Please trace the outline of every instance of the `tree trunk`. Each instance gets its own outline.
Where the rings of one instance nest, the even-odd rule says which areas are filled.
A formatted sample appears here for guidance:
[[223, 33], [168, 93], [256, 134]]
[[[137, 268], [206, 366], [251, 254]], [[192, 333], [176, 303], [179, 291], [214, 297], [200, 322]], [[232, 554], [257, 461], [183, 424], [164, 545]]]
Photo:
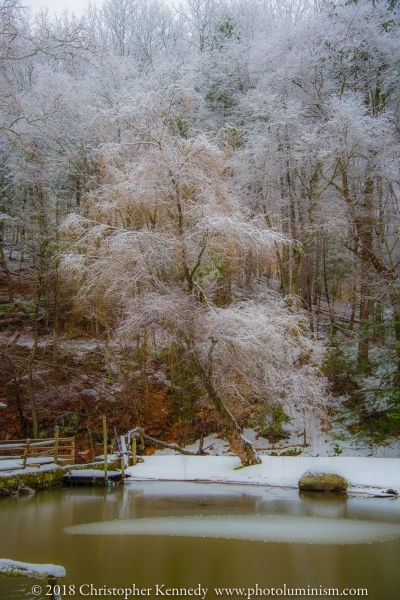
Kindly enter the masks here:
[[54, 284], [54, 311], [53, 334], [53, 362], [57, 365], [58, 357], [59, 333], [59, 299], [60, 293], [59, 270], [59, 262], [57, 258], [56, 265]]
[[0, 263], [5, 273], [6, 280], [8, 289], [9, 302], [14, 305], [13, 289], [12, 285], [11, 274], [8, 268], [5, 257], [2, 245], [0, 242]]
[[362, 222], [360, 233], [361, 250], [360, 255], [361, 259], [360, 278], [360, 332], [357, 359], [357, 364], [369, 365], [369, 357], [370, 335], [367, 329], [371, 313], [371, 261], [370, 257], [373, 252], [373, 223], [372, 218], [373, 196], [374, 184], [372, 178], [369, 177], [366, 182], [365, 193], [365, 201], [363, 209]]
[[192, 354], [202, 383], [210, 399], [213, 403], [224, 424], [224, 432], [230, 445], [231, 451], [238, 455], [241, 461], [243, 466], [249, 466], [262, 463], [251, 443], [243, 437], [241, 428], [232, 414], [226, 406], [214, 387], [211, 378], [211, 367], [205, 368], [194, 347], [191, 345]]
[[396, 290], [392, 290], [390, 294], [390, 298], [393, 310], [394, 332], [395, 340], [396, 366], [396, 370], [394, 374], [394, 384], [396, 387], [400, 387], [400, 296]]
[[32, 349], [29, 356], [27, 368], [27, 382], [29, 402], [31, 411], [33, 430], [33, 436], [36, 440], [38, 437], [38, 419], [35, 399], [33, 377], [33, 364], [36, 356], [38, 336], [38, 324], [39, 302], [38, 295], [35, 300], [34, 321], [34, 337]]

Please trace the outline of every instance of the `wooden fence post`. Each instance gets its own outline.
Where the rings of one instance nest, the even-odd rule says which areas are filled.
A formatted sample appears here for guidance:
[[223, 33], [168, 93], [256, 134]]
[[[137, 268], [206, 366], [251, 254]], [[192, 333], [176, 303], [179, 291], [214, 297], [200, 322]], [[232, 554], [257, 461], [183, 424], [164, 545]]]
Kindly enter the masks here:
[[107, 430], [106, 417], [103, 417], [103, 433], [104, 453], [104, 469], [105, 485], [107, 485], [107, 456]]
[[132, 466], [135, 466], [137, 461], [136, 456], [136, 448], [137, 444], [136, 439], [134, 439], [131, 441], [132, 459]]
[[25, 469], [26, 468], [27, 460], [28, 457], [31, 440], [28, 437], [26, 444], [24, 456], [23, 461], [23, 467], [21, 468]]
[[[58, 580], [54, 578], [50, 577], [46, 579], [46, 589], [48, 589], [51, 594], [51, 599], [54, 600], [62, 600], [61, 596], [59, 592], [60, 591], [60, 587], [58, 584]], [[50, 594], [45, 594], [48, 595]]]
[[55, 429], [55, 438], [54, 457], [54, 461], [57, 466], [58, 463], [58, 459], [59, 441], [59, 426], [56, 426]]

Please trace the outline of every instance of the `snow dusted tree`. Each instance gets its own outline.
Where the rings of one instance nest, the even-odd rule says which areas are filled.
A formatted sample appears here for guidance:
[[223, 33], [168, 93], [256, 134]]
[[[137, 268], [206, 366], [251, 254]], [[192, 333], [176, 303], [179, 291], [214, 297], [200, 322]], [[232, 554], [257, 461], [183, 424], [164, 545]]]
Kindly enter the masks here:
[[[2, 107], [0, 121], [0, 154], [2, 158], [1, 193], [1, 238], [0, 261], [7, 278], [10, 302], [14, 302], [13, 283], [23, 270], [32, 291], [32, 329], [33, 345], [22, 369], [26, 371], [27, 385], [34, 438], [38, 437], [39, 424], [36, 405], [34, 385], [40, 320], [45, 310], [54, 315], [54, 355], [57, 356], [58, 316], [58, 290], [55, 255], [57, 222], [62, 202], [52, 194], [57, 186], [56, 181], [63, 169], [61, 156], [71, 155], [72, 135], [68, 139], [63, 128], [65, 124], [66, 102], [71, 76], [87, 51], [84, 24], [66, 16], [52, 23], [43, 12], [35, 20], [29, 19], [29, 12], [18, 1], [6, 0], [0, 4], [0, 103]], [[3, 248], [7, 245], [10, 259], [14, 244], [20, 255], [18, 272], [10, 272]], [[61, 72], [60, 63], [65, 71]]]
[[[40, 268], [43, 296], [39, 303], [54, 328], [54, 359], [56, 363], [60, 292], [50, 289], [58, 269], [58, 225], [67, 211], [71, 213], [63, 226], [63, 285], [75, 292], [74, 315], [92, 324], [95, 335], [115, 335], [139, 367], [144, 390], [151, 355], [162, 357], [166, 375], [171, 381], [182, 365], [189, 384], [214, 402], [228, 431], [236, 432], [236, 422], [253, 407], [277, 400], [287, 406], [315, 405], [324, 397], [323, 380], [317, 374], [318, 358], [301, 309], [306, 309], [311, 329], [330, 333], [335, 344], [341, 344], [341, 331], [349, 329], [360, 367], [369, 366], [375, 352], [370, 327], [389, 326], [393, 380], [400, 380], [400, 327], [398, 223], [399, 25], [398, 2], [285, 0], [192, 0], [175, 9], [158, 0], [106, 0], [101, 9], [89, 6], [82, 21], [65, 15], [51, 22], [45, 13], [33, 18], [13, 0], [0, 3], [0, 160], [2, 201], [0, 261], [11, 303], [13, 299], [13, 274], [8, 266], [6, 249], [22, 236]], [[283, 348], [278, 362], [267, 351], [270, 346]]]
[[[122, 57], [133, 57], [139, 66], [144, 69], [153, 68], [155, 60], [163, 56], [168, 57], [175, 51], [182, 35], [181, 24], [175, 16], [173, 9], [160, 0], [105, 0], [100, 13], [100, 19], [97, 23], [103, 43], [114, 52]], [[92, 8], [92, 19], [96, 16]]]
[[[398, 239], [397, 226], [399, 215], [396, 207], [391, 205], [392, 185], [398, 178], [397, 168], [398, 148], [388, 119], [382, 115], [363, 114], [363, 107], [359, 100], [347, 98], [333, 103], [331, 117], [327, 123], [327, 131], [331, 132], [330, 140], [333, 159], [330, 172], [322, 171], [323, 178], [335, 189], [341, 202], [345, 202], [345, 208], [353, 240], [352, 251], [359, 260], [360, 327], [365, 329], [371, 318], [376, 297], [375, 293], [377, 278], [381, 280], [380, 293], [385, 289], [396, 316], [398, 308], [396, 289], [398, 255], [397, 251]], [[369, 335], [365, 330], [360, 337], [358, 348], [358, 362], [364, 364], [369, 362]], [[380, 207], [383, 202], [387, 203], [387, 219], [391, 213], [391, 223], [382, 218]]]
[[129, 42], [129, 38], [132, 32], [133, 25], [137, 2], [134, 0], [109, 0], [103, 3], [102, 12], [106, 27], [106, 30], [110, 37], [110, 41], [119, 55], [124, 57], [128, 52]]
[[340, 347], [343, 337], [337, 335], [338, 329], [356, 338], [357, 369], [372, 372], [377, 344], [374, 332], [387, 328], [389, 345], [385, 361], [386, 380], [380, 385], [398, 388], [399, 356], [398, 301], [397, 297], [398, 277], [398, 152], [398, 79], [395, 74], [399, 64], [398, 32], [399, 22], [398, 8], [387, 2], [332, 2], [318, 7], [318, 14], [287, 30], [277, 28], [269, 42], [261, 45], [261, 37], [250, 48], [250, 76], [254, 86], [240, 101], [239, 113], [247, 116], [243, 136], [249, 142], [236, 153], [233, 183], [254, 210], [263, 214], [285, 234], [297, 240], [299, 244], [280, 248], [277, 253], [282, 292], [300, 295], [319, 327], [321, 314], [327, 313], [332, 341]]
[[224, 8], [227, 6], [223, 0], [187, 0], [186, 5], [181, 5], [179, 11], [187, 23], [187, 36], [186, 40], [190, 46], [195, 48], [201, 53], [212, 47], [215, 42], [216, 29], [224, 13]]
[[[73, 240], [70, 253], [64, 257], [64, 270], [77, 281], [75, 310], [88, 318], [95, 314], [100, 326], [117, 328], [119, 337], [129, 344], [139, 343], [144, 349], [152, 339], [154, 344], [187, 365], [223, 419], [227, 436], [245, 465], [257, 461], [253, 449], [240, 435], [240, 428], [233, 415], [235, 402], [250, 405], [288, 396], [294, 402], [324, 403], [323, 383], [314, 367], [303, 367], [307, 361], [315, 365], [314, 349], [303, 317], [290, 311], [266, 292], [253, 301], [247, 273], [249, 254], [260, 273], [271, 263], [274, 247], [288, 242], [281, 235], [266, 226], [265, 221], [241, 209], [240, 204], [227, 194], [224, 178], [225, 157], [217, 145], [189, 127], [195, 99], [176, 87], [162, 99], [156, 94], [147, 99], [127, 98], [118, 117], [120, 143], [103, 145], [98, 154], [101, 183], [85, 200], [84, 216], [71, 215], [63, 225], [63, 232]], [[278, 339], [285, 359], [283, 363], [275, 347]]]

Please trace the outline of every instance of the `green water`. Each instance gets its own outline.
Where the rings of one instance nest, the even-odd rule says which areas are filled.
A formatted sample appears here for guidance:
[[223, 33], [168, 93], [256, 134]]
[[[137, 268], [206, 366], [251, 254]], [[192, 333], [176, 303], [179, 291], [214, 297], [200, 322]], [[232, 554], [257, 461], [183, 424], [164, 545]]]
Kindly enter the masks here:
[[[206, 588], [205, 600], [216, 599], [215, 588], [242, 588], [246, 590], [244, 597], [233, 592], [232, 598], [248, 597], [248, 590], [264, 590], [264, 594], [251, 597], [274, 597], [297, 588], [304, 589], [310, 598], [312, 588], [321, 592], [325, 589], [351, 590], [348, 597], [360, 597], [352, 590], [365, 589], [372, 600], [398, 600], [400, 596], [400, 539], [368, 542], [352, 543], [352, 527], [379, 527], [378, 523], [393, 524], [393, 535], [397, 537], [400, 523], [400, 499], [327, 498], [323, 495], [300, 497], [296, 491], [249, 487], [180, 483], [139, 482], [107, 490], [100, 488], [79, 488], [39, 493], [32, 497], [7, 498], [0, 501], [0, 557], [26, 562], [59, 564], [67, 569], [67, 578], [59, 583], [66, 586], [62, 599], [105, 596], [104, 589], [116, 588], [108, 597], [126, 597], [120, 594], [125, 588], [151, 590], [141, 597], [156, 597], [157, 584], [160, 598], [169, 588], [193, 593], [192, 598], [202, 598]], [[178, 537], [163, 535], [120, 535], [112, 533], [112, 525], [107, 525], [112, 534], [83, 535], [64, 532], [65, 528], [89, 523], [156, 518], [156, 522], [174, 516]], [[280, 515], [275, 524], [275, 538], [281, 522], [293, 528], [293, 543], [224, 539], [219, 523], [229, 524], [231, 538], [235, 536], [235, 517], [243, 524], [245, 516], [259, 515], [261, 522], [274, 523], [273, 515]], [[35, 581], [5, 581], [0, 581], [0, 599], [35, 598], [46, 599], [45, 595], [33, 595], [29, 590]], [[221, 517], [229, 515], [229, 519], [215, 519], [217, 537], [189, 537], [194, 516]], [[319, 530], [319, 539], [327, 527], [324, 543], [310, 544], [301, 540], [308, 523]], [[339, 519], [344, 543], [329, 543], [334, 519]], [[252, 528], [258, 520], [251, 518]]]

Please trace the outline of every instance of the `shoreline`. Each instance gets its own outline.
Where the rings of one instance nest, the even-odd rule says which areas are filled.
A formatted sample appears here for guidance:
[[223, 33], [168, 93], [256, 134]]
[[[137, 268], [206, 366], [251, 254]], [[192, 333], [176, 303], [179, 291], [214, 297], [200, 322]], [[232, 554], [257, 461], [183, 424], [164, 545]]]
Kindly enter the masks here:
[[[400, 458], [350, 457], [298, 457], [261, 455], [261, 464], [246, 467], [242, 466], [239, 458], [235, 456], [189, 456], [178, 454], [144, 456], [144, 462], [138, 463], [134, 466], [125, 468], [125, 477], [122, 483], [128, 485], [132, 482], [141, 481], [188, 482], [212, 484], [240, 485], [288, 489], [298, 489], [298, 480], [307, 472], [339, 475], [347, 480], [349, 485], [347, 493], [363, 496], [392, 496], [400, 491]], [[49, 464], [41, 467], [0, 473], [0, 498], [22, 493], [44, 489], [63, 488], [63, 478], [66, 473], [72, 470], [84, 471], [95, 465], [58, 466]]]
[[131, 481], [167, 481], [238, 484], [296, 489], [300, 478], [306, 471], [322, 473], [335, 473], [347, 479], [349, 486], [348, 492], [368, 495], [385, 492], [390, 489], [400, 491], [400, 458], [339, 457], [274, 457], [261, 455], [262, 464], [243, 468], [238, 457], [209, 456], [154, 455], [145, 457], [144, 462], [124, 470], [128, 477], [127, 484]]

